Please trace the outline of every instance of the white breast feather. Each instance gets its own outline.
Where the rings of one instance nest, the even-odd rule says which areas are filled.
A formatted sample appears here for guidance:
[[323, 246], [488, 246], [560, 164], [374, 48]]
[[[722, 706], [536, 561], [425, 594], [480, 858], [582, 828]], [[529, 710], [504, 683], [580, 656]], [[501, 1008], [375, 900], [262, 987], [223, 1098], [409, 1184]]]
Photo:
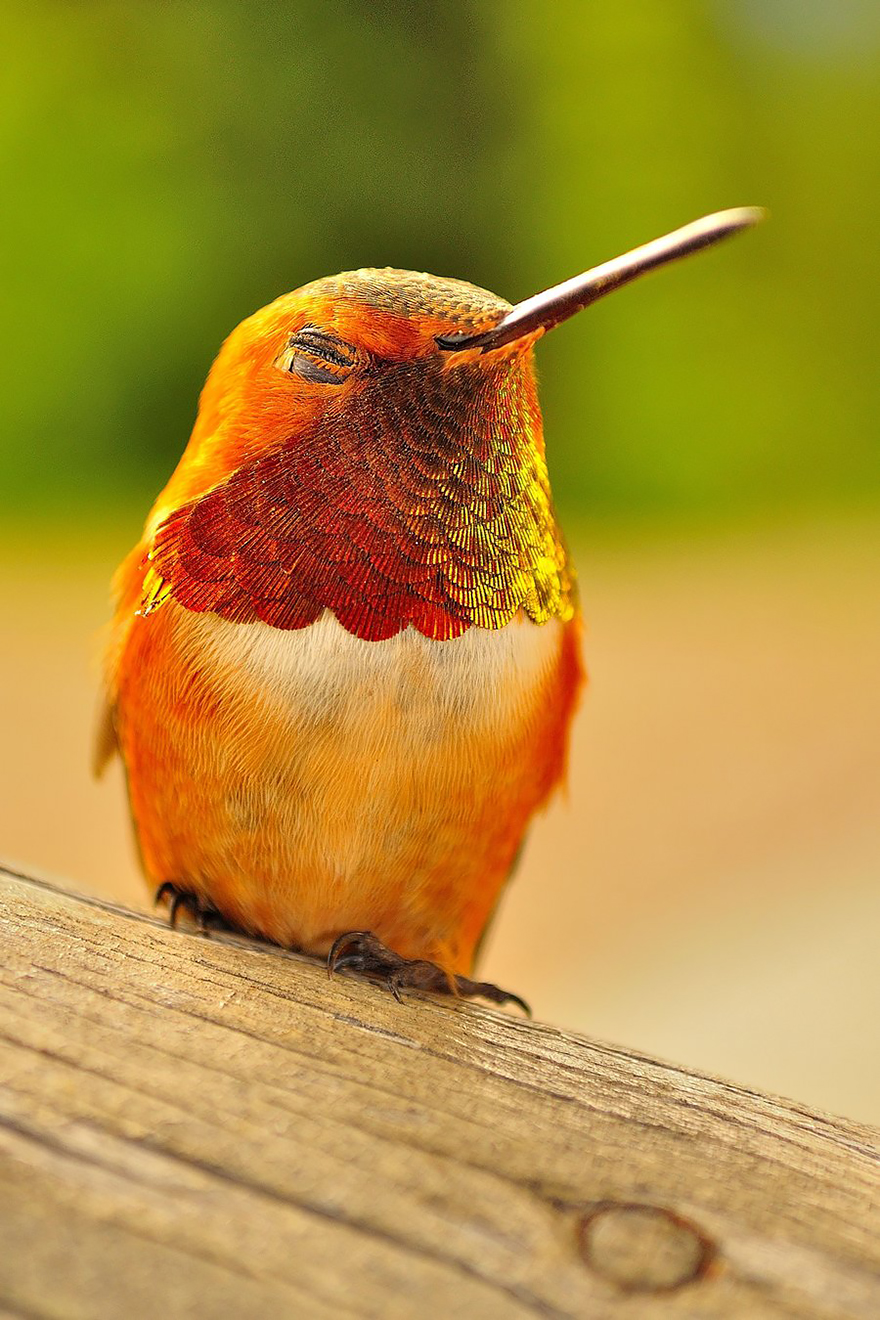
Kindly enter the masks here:
[[474, 728], [515, 718], [517, 706], [546, 681], [559, 656], [563, 625], [555, 618], [539, 626], [519, 616], [502, 629], [492, 631], [471, 627], [458, 638], [437, 642], [409, 628], [390, 638], [377, 641], [362, 640], [345, 630], [328, 610], [316, 623], [299, 630], [282, 631], [263, 623], [234, 624], [211, 614], [188, 614], [187, 626], [193, 630], [192, 643], [206, 668], [216, 667], [225, 683], [241, 683], [271, 696], [274, 702], [317, 720], [331, 715], [340, 724], [362, 725], [365, 712], [371, 705], [398, 706], [404, 726], [409, 712], [423, 737], [427, 718]]

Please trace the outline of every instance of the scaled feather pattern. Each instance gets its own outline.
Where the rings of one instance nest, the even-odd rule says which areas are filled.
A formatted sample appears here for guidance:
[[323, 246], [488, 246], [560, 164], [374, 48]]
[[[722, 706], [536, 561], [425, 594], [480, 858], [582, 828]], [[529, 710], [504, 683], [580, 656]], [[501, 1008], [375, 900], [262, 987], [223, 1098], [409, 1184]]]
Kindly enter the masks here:
[[260, 620], [278, 629], [306, 628], [329, 609], [349, 632], [368, 641], [390, 637], [410, 625], [426, 636], [442, 640], [459, 636], [468, 626], [502, 629], [520, 610], [537, 623], [574, 617], [573, 580], [553, 512], [533, 376], [517, 361], [458, 366], [454, 390], [441, 362], [423, 360], [383, 364], [342, 412], [329, 411], [309, 429], [248, 462], [211, 490], [169, 514], [149, 545], [144, 612], [149, 613], [170, 596], [190, 611], [210, 611], [236, 623]]

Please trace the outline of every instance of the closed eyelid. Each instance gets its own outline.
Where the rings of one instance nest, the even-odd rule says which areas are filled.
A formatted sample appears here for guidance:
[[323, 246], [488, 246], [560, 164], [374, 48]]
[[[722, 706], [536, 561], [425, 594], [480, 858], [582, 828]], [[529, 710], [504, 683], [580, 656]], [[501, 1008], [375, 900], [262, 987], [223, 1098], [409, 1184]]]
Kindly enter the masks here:
[[348, 367], [354, 365], [358, 353], [352, 346], [313, 326], [306, 326], [290, 336], [290, 348], [295, 352], [299, 350], [315, 354], [340, 367]]
[[358, 364], [361, 355], [355, 347], [312, 325], [307, 325], [289, 335], [286, 349], [276, 363], [282, 369], [312, 383], [342, 385]]
[[341, 372], [332, 366], [323, 364], [315, 358], [307, 354], [294, 351], [290, 364], [289, 370], [306, 380], [317, 383], [342, 384], [348, 374], [345, 370]]

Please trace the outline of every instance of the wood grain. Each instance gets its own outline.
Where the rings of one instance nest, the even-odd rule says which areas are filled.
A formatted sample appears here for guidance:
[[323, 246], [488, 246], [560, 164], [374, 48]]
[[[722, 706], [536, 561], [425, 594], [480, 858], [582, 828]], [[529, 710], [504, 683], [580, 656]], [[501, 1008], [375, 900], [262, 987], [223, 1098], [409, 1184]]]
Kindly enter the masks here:
[[865, 1127], [480, 1007], [389, 995], [278, 949], [233, 938], [170, 931], [162, 921], [0, 871], [0, 1304], [8, 1315], [68, 1317], [359, 1316], [580, 1317], [877, 1317], [880, 1313], [880, 1134]]

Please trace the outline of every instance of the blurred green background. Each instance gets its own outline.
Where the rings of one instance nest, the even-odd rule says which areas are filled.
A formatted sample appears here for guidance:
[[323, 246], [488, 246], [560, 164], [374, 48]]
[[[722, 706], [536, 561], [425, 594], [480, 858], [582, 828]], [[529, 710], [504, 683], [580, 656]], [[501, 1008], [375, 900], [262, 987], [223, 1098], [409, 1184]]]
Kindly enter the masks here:
[[37, 515], [60, 506], [74, 518], [112, 502], [141, 512], [173, 466], [191, 427], [198, 390], [221, 339], [242, 317], [282, 292], [340, 268], [391, 264], [465, 278], [515, 300], [705, 212], [742, 202], [767, 205], [773, 220], [761, 232], [609, 300], [546, 342], [540, 353], [550, 457], [560, 506], [565, 514], [718, 515], [880, 495], [876, 318], [880, 265], [876, 228], [880, 207], [880, 7], [872, 0], [691, 0], [603, 5], [561, 0], [546, 8], [522, 1], [451, 0], [443, 5], [345, 0], [332, 4], [55, 4], [6, 4], [0, 119], [4, 182], [0, 242], [4, 294], [0, 498], [5, 511]]
[[880, 4], [872, 0], [631, 0], [627, 3], [344, 0], [327, 3], [84, 3], [6, 0], [0, 61], [0, 288], [0, 729], [0, 858], [144, 906], [118, 763], [100, 787], [87, 774], [109, 579], [185, 445], [206, 371], [223, 338], [241, 318], [286, 290], [338, 269], [387, 264], [461, 277], [517, 300], [702, 214], [731, 205], [764, 204], [769, 224], [599, 303], [538, 345], [549, 462], [558, 504], [580, 568], [590, 685], [574, 730], [569, 790], [536, 825], [489, 942], [482, 973], [530, 998], [538, 1016], [854, 1116], [880, 1121], [880, 1054], [875, 1050], [880, 902], [880, 471], [877, 307], [880, 300]]

